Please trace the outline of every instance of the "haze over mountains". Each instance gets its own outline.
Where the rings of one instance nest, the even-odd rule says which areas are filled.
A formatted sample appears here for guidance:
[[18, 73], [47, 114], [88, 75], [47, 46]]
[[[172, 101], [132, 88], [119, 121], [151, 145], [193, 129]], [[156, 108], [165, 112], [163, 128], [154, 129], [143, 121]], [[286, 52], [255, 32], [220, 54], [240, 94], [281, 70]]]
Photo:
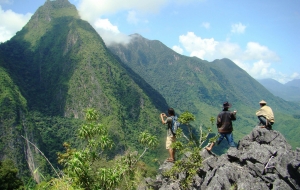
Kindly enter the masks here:
[[289, 101], [300, 102], [300, 79], [295, 79], [286, 83], [286, 84], [279, 83], [279, 82], [273, 79], [262, 79], [257, 81], [263, 85], [263, 86], [276, 96], [280, 97], [285, 100]]
[[257, 122], [255, 111], [258, 107], [258, 102], [262, 99], [266, 100], [274, 110], [276, 118], [276, 123], [274, 127], [285, 135], [293, 147], [300, 146], [298, 125], [300, 106], [276, 97], [229, 59], [217, 60], [210, 62], [194, 57], [183, 56], [175, 52], [159, 41], [146, 39], [137, 34], [133, 34], [133, 40], [126, 46], [119, 44], [115, 44], [107, 48], [102, 39], [89, 23], [80, 19], [75, 7], [66, 0], [47, 1], [39, 8], [26, 25], [10, 40], [0, 45], [0, 120], [1, 132], [0, 159], [10, 158], [16, 163], [22, 174], [27, 175], [33, 175], [36, 182], [42, 179], [34, 172], [38, 167], [44, 171], [49, 171], [48, 167], [34, 149], [22, 139], [21, 135], [26, 137], [40, 148], [52, 162], [56, 162], [56, 153], [63, 149], [62, 145], [63, 141], [71, 141], [75, 146], [80, 147], [74, 139], [77, 130], [84, 118], [84, 109], [93, 107], [101, 113], [101, 122], [107, 126], [116, 146], [111, 152], [107, 152], [108, 158], [122, 153], [129, 148], [141, 148], [136, 139], [141, 131], [147, 130], [153, 134], [157, 135], [161, 145], [146, 158], [147, 162], [153, 158], [163, 159], [166, 152], [164, 146], [165, 127], [159, 122], [159, 113], [166, 112], [168, 107], [174, 107], [178, 114], [187, 110], [196, 115], [196, 121], [192, 124], [196, 131], [199, 125], [210, 126], [210, 118], [216, 116], [222, 108], [222, 103], [227, 100], [233, 104], [232, 109], [238, 110], [238, 119], [234, 125], [235, 129], [234, 133], [236, 142], [250, 131]]

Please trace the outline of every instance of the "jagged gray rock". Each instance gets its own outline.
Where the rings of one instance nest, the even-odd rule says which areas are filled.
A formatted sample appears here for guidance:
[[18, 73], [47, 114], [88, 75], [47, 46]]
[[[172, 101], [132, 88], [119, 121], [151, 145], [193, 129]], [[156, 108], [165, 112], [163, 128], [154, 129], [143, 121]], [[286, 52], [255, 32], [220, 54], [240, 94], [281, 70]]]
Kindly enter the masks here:
[[[280, 132], [273, 130], [269, 130], [256, 126], [251, 133], [239, 141], [237, 148], [230, 148], [225, 154], [218, 156], [211, 152], [209, 152], [205, 149], [202, 149], [200, 153], [203, 159], [203, 166], [199, 170], [198, 175], [194, 176], [194, 181], [190, 188], [191, 190], [202, 189], [208, 190], [213, 189], [241, 189], [245, 190], [252, 189], [299, 190], [300, 188], [300, 148], [293, 150]], [[180, 178], [184, 177], [184, 174], [178, 175], [177, 179], [173, 180], [163, 175], [164, 171], [169, 170], [174, 164], [166, 162], [160, 166], [159, 171], [160, 174], [154, 179], [147, 178], [146, 182], [147, 186], [138, 188], [141, 189], [152, 189], [163, 190], [180, 189]]]

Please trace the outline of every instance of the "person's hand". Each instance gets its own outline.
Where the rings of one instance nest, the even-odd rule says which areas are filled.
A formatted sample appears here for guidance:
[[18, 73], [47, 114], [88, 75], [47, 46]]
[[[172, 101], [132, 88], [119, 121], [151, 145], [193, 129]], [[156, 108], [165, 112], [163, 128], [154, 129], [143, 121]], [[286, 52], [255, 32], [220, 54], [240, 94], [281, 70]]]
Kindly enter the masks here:
[[165, 113], [161, 113], [162, 116], [165, 117], [166, 117], [166, 114]]

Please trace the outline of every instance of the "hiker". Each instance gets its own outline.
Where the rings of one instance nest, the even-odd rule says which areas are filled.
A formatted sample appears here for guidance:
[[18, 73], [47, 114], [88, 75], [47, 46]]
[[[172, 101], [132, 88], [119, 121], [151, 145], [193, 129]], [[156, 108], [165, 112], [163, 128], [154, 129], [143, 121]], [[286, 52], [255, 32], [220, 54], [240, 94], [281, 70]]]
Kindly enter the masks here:
[[[220, 144], [224, 137], [226, 138], [228, 143], [230, 146], [231, 147], [236, 147], [235, 143], [234, 143], [232, 131], [233, 131], [232, 120], [236, 120], [236, 115], [237, 111], [230, 112], [229, 109], [231, 106], [232, 105], [227, 102], [224, 102], [223, 105], [223, 110], [218, 114], [217, 119], [217, 123], [216, 123], [218, 130], [220, 136], [219, 137], [217, 141], [217, 144]], [[211, 151], [215, 143], [213, 141], [212, 143], [205, 147], [208, 151]]]
[[169, 153], [169, 158], [166, 160], [169, 162], [174, 162], [175, 160], [175, 149], [173, 148], [171, 148], [172, 142], [173, 144], [176, 140], [176, 136], [174, 132], [172, 130], [172, 126], [173, 118], [176, 117], [175, 114], [175, 112], [173, 108], [169, 108], [168, 111], [168, 116], [164, 113], [162, 113], [160, 114], [161, 120], [163, 124], [167, 124], [168, 125], [167, 130], [166, 147]]
[[256, 116], [257, 116], [260, 122], [260, 124], [262, 124], [263, 125], [259, 127], [263, 128], [272, 129], [272, 125], [274, 124], [275, 118], [274, 120], [274, 115], [272, 110], [269, 106], [265, 105], [268, 103], [266, 101], [262, 100], [259, 103], [261, 108], [256, 112]]

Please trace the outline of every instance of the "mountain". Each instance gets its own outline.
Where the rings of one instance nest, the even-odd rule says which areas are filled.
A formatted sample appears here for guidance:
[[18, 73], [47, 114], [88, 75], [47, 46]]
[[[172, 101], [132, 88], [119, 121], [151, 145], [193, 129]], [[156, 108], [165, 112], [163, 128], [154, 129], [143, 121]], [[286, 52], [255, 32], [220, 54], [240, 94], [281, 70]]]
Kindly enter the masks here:
[[[221, 111], [223, 102], [228, 101], [233, 104], [232, 108], [238, 111], [238, 119], [234, 124], [234, 135], [238, 140], [253, 129], [249, 126], [254, 126], [258, 121], [254, 113], [260, 108], [258, 102], [263, 99], [267, 101], [275, 113], [276, 126], [280, 126], [279, 131], [288, 136], [289, 142], [294, 146], [300, 146], [300, 141], [294, 136], [295, 132], [299, 133], [297, 127], [299, 111], [299, 105], [291, 103], [275, 96], [243, 70], [230, 60], [226, 59], [217, 60], [210, 62], [194, 57], [189, 57], [178, 54], [159, 41], [146, 39], [138, 34], [133, 34], [131, 42], [125, 45], [119, 44], [114, 44], [107, 47], [125, 63], [129, 67], [141, 76], [156, 90], [165, 98], [168, 104], [180, 113], [188, 110], [197, 116], [194, 125], [195, 130], [201, 124], [207, 127], [212, 125], [210, 119], [211, 117], [216, 118], [217, 114]], [[213, 129], [216, 130], [213, 122]]]
[[298, 78], [298, 80], [296, 79], [285, 84], [280, 83], [277, 81], [273, 79], [261, 79], [257, 81], [259, 82], [274, 95], [279, 97], [285, 100], [289, 101], [300, 102], [300, 81]]
[[300, 88], [300, 79], [295, 79], [291, 81], [290, 81], [285, 84], [287, 86], [297, 87]]
[[182, 184], [179, 183], [189, 177], [186, 172], [178, 173], [174, 179], [164, 174], [174, 166], [174, 164], [169, 162], [164, 162], [160, 167], [160, 173], [155, 179], [147, 178], [146, 181], [146, 185], [138, 189], [142, 189], [208, 189], [280, 189], [291, 190], [300, 189], [300, 173], [299, 169], [300, 161], [300, 149], [292, 150], [291, 147], [281, 133], [277, 131], [263, 129], [256, 127], [246, 136], [240, 140], [237, 148], [230, 148], [227, 153], [220, 156], [215, 155], [215, 154], [204, 149], [199, 153], [202, 157], [202, 165], [192, 177], [192, 184], [190, 184], [189, 188], [182, 188]]
[[[0, 45], [0, 103], [1, 109], [0, 122], [1, 130], [0, 159], [13, 159], [21, 173], [30, 177], [29, 170], [36, 181], [42, 180], [38, 173], [50, 173], [50, 169], [30, 142], [36, 145], [49, 159], [53, 163], [57, 163], [57, 157], [56, 153], [63, 150], [63, 142], [68, 141], [75, 147], [80, 147], [75, 140], [76, 132], [84, 119], [84, 109], [94, 107], [100, 114], [101, 123], [107, 126], [116, 146], [111, 152], [105, 153], [110, 157], [121, 153], [130, 148], [140, 148], [138, 143], [136, 143], [139, 133], [146, 130], [162, 139], [164, 129], [159, 121], [159, 113], [168, 107], [164, 98], [138, 75], [129, 69], [124, 67], [115, 56], [106, 47], [102, 39], [89, 23], [80, 19], [77, 11], [74, 5], [70, 4], [68, 0], [59, 0], [53, 1], [47, 0], [34, 14], [26, 25], [10, 40]], [[166, 152], [163, 145], [153, 152]], [[156, 154], [158, 158], [164, 157], [164, 154]], [[35, 172], [38, 167], [40, 172]], [[29, 140], [25, 141], [23, 137]]]
[[28, 180], [32, 177], [36, 182], [43, 181], [41, 173], [50, 176], [53, 172], [40, 151], [58, 168], [56, 153], [64, 150], [62, 144], [67, 141], [72, 147], [80, 149], [83, 145], [76, 141], [76, 136], [78, 129], [84, 122], [85, 109], [93, 107], [100, 113], [100, 122], [107, 127], [115, 145], [111, 151], [104, 152], [105, 156], [109, 159], [123, 153], [128, 149], [141, 150], [141, 145], [137, 141], [139, 133], [146, 130], [157, 136], [160, 146], [145, 156], [144, 163], [151, 164], [153, 159], [163, 160], [167, 152], [164, 147], [165, 129], [159, 120], [159, 112], [165, 112], [168, 107], [174, 107], [178, 114], [187, 110], [196, 115], [196, 120], [192, 125], [197, 133], [200, 123], [205, 127], [215, 124], [210, 122], [211, 117], [215, 118], [221, 109], [223, 101], [233, 102], [233, 109], [238, 109], [238, 119], [234, 125], [234, 133], [236, 142], [249, 132], [257, 121], [254, 113], [258, 107], [258, 103], [261, 99], [265, 99], [275, 112], [276, 118], [274, 129], [278, 128], [287, 138], [293, 147], [300, 146], [298, 136], [299, 106], [283, 100], [274, 96], [245, 72], [228, 59], [216, 60], [212, 62], [208, 62], [195, 57], [190, 57], [179, 55], [157, 40], [150, 41], [137, 34], [133, 35], [133, 40], [126, 46], [116, 44], [107, 48], [101, 37], [88, 22], [81, 20], [75, 7], [66, 0], [48, 0], [35, 13], [27, 24], [10, 40], [0, 45], [0, 137], [0, 160], [9, 159], [13, 160], [20, 172], [20, 176], [26, 176]]

